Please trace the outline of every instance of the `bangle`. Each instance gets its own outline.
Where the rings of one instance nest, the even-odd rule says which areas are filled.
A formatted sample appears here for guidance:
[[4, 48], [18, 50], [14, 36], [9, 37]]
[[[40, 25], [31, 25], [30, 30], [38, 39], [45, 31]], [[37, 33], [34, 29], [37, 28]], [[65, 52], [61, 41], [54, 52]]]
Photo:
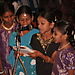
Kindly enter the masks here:
[[5, 71], [1, 71], [0, 74], [3, 74], [4, 72]]

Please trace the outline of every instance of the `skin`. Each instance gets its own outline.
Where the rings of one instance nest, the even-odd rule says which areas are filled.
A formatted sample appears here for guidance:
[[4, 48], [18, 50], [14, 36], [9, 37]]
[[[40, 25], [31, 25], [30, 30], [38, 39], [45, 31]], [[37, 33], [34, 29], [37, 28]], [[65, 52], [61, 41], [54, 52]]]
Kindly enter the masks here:
[[41, 34], [47, 34], [45, 33], [50, 32], [54, 25], [46, 20], [46, 19], [40, 16], [38, 18], [38, 27], [40, 31]]
[[[51, 30], [54, 26], [54, 23], [51, 23], [49, 22], [44, 18], [40, 16], [38, 18], [38, 27], [40, 31], [40, 32], [43, 36], [44, 41], [45, 40], [50, 39], [51, 36], [52, 38], [53, 33], [52, 35]], [[33, 58], [40, 57], [44, 59], [46, 63], [47, 61], [49, 64], [49, 62], [53, 63], [53, 60], [49, 57], [44, 55], [40, 52], [36, 50], [34, 50], [34, 53], [29, 53], [29, 55]]]
[[[53, 35], [51, 31], [51, 30], [54, 26], [54, 23], [51, 23], [49, 22], [44, 18], [40, 16], [38, 18], [38, 27], [40, 31], [40, 33], [44, 36], [42, 37], [44, 40], [51, 39], [49, 38], [53, 36]], [[39, 51], [35, 50], [34, 51], [33, 53], [28, 53], [32, 59], [33, 58], [40, 57], [44, 59], [46, 61], [44, 62], [50, 63], [48, 62], [53, 63], [53, 59], [49, 58], [51, 57], [46, 56]], [[23, 53], [19, 53], [21, 55], [25, 55]], [[54, 55], [56, 52], [56, 51], [52, 54]]]
[[4, 25], [9, 28], [12, 26], [13, 22], [15, 17], [13, 12], [9, 11], [8, 11], [4, 13], [2, 17], [2, 21], [4, 21]]
[[[60, 47], [61, 47], [67, 44], [69, 42], [66, 40], [68, 36], [66, 35], [68, 34], [62, 34], [58, 28], [54, 28], [54, 32], [53, 36], [54, 38], [56, 43], [60, 43]], [[63, 40], [63, 41], [62, 42], [62, 40]]]
[[[31, 24], [32, 20], [33, 22], [33, 15], [32, 17], [28, 14], [23, 13], [23, 14], [20, 15], [18, 19], [18, 21], [23, 27], [28, 25]], [[22, 36], [28, 32], [30, 31], [26, 30], [25, 31], [21, 31], [20, 35]]]
[[24, 14], [26, 13], [22, 14], [19, 16], [18, 22], [23, 26], [26, 26], [30, 24], [31, 24], [32, 20], [33, 22], [33, 17], [32, 17], [28, 14]]
[[[56, 42], [59, 43], [60, 43], [60, 47], [68, 48], [72, 46], [70, 44], [66, 46], [65, 45], [69, 42], [66, 40], [68, 36], [66, 35], [68, 34], [62, 34], [58, 28], [56, 26], [54, 29], [54, 37]], [[74, 75], [75, 70], [68, 70], [69, 75]], [[63, 41], [62, 42], [62, 40], [63, 40]], [[56, 55], [56, 54], [55, 53], [55, 55]]]

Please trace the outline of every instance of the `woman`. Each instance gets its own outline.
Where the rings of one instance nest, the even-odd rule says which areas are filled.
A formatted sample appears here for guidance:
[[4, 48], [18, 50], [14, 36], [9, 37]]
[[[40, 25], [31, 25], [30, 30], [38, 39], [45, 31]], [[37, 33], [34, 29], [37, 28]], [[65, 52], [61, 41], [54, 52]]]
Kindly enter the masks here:
[[14, 19], [15, 18], [14, 13], [14, 6], [10, 4], [6, 3], [4, 3], [1, 8], [0, 15], [1, 15], [1, 19], [0, 30], [0, 43], [1, 41], [0, 46], [0, 51], [1, 59], [4, 72], [5, 70], [6, 75], [10, 75], [8, 73], [8, 68], [9, 70], [10, 66], [7, 61], [7, 55], [9, 54], [10, 48], [8, 44], [8, 42], [11, 32], [15, 30], [16, 26], [14, 25], [16, 25]]

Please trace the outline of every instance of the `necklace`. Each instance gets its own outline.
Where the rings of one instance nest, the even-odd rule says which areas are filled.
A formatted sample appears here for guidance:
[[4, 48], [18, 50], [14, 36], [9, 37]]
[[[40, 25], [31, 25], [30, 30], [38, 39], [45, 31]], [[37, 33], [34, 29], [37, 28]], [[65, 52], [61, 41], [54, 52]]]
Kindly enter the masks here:
[[13, 25], [9, 28], [8, 28], [5, 26], [4, 25], [2, 22], [2, 26], [4, 29], [9, 31], [10, 30], [14, 27], [15, 24], [13, 22]]
[[57, 49], [60, 50], [61, 50], [68, 46], [70, 43], [67, 43], [67, 44], [63, 46], [60, 48]]
[[52, 36], [50, 39], [44, 41], [41, 37], [41, 34], [38, 33], [37, 35], [37, 39], [38, 39], [42, 47], [46, 54], [47, 52], [47, 50], [50, 44], [51, 42], [52, 44], [53, 38]]

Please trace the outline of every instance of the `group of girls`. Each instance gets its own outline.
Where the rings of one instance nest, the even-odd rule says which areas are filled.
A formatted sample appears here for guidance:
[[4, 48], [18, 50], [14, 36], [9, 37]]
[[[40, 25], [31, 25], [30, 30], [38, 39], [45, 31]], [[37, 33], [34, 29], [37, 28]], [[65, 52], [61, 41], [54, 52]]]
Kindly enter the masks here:
[[[29, 6], [24, 6], [24, 5], [20, 7], [19, 8], [16, 13], [15, 15], [14, 13], [14, 9], [13, 5], [5, 3], [2, 8], [0, 12], [1, 16], [0, 33], [0, 58], [2, 66], [0, 72], [0, 74], [7, 75], [75, 75], [75, 30], [73, 26], [68, 22], [60, 19], [60, 22], [58, 19], [57, 13], [55, 16], [55, 11], [48, 11], [42, 10], [44, 11], [40, 12], [37, 18], [38, 25], [38, 29], [34, 28], [33, 22], [34, 18], [33, 14], [32, 16], [32, 12]], [[26, 46], [30, 48], [30, 49], [34, 51], [31, 53], [24, 53], [17, 51], [14, 50], [14, 47], [17, 46], [17, 35], [19, 39], [18, 40], [20, 44], [18, 45], [22, 46]], [[17, 63], [16, 61], [17, 58]], [[19, 33], [19, 37], [18, 35]]]

